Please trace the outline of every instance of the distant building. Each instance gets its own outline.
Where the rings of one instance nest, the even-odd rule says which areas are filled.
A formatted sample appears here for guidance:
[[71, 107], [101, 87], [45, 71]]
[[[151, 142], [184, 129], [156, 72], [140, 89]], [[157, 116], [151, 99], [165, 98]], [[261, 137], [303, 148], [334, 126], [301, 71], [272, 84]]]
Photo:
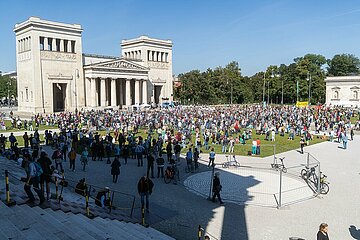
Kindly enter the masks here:
[[17, 78], [17, 72], [16, 71], [12, 71], [10, 72], [2, 72], [0, 73], [2, 77], [3, 76], [9, 76], [11, 78], [16, 80]]
[[325, 79], [326, 87], [326, 105], [339, 105], [348, 107], [353, 106], [360, 107], [360, 76], [339, 76], [335, 77], [328, 77]]
[[116, 57], [86, 54], [82, 53], [82, 27], [78, 24], [68, 24], [44, 20], [37, 17], [31, 17], [24, 22], [15, 25], [14, 31], [16, 35], [16, 48], [18, 81], [18, 111], [37, 113], [48, 113], [60, 111], [72, 111], [83, 108], [129, 107], [134, 104], [140, 104], [153, 102], [158, 103], [172, 98], [172, 41], [156, 39], [144, 36], [134, 39], [121, 41], [122, 52], [120, 57]]

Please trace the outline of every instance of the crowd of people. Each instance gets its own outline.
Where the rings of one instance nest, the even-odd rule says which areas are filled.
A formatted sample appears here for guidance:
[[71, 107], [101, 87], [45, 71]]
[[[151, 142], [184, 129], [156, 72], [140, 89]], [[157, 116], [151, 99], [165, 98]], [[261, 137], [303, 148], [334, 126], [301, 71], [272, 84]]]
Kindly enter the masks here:
[[[1, 133], [0, 140], [0, 148], [3, 154], [8, 154], [12, 158], [17, 159], [22, 158], [26, 162], [38, 162], [49, 177], [56, 171], [60, 173], [66, 172], [62, 162], [69, 161], [69, 170], [76, 171], [77, 155], [80, 154], [80, 161], [85, 172], [88, 159], [95, 161], [103, 161], [110, 165], [113, 183], [117, 183], [122, 163], [126, 165], [129, 159], [136, 159], [137, 167], [143, 167], [146, 160], [146, 179], [164, 177], [164, 167], [169, 166], [176, 167], [180, 160], [181, 150], [186, 155], [185, 159], [188, 167], [192, 169], [198, 168], [198, 160], [201, 149], [209, 150], [209, 166], [214, 162], [215, 154], [213, 145], [221, 145], [222, 152], [234, 153], [234, 144], [244, 144], [251, 139], [252, 147], [250, 154], [260, 154], [260, 143], [259, 136], [264, 135], [263, 140], [274, 141], [276, 135], [283, 136], [287, 135], [289, 140], [294, 140], [295, 135], [301, 136], [300, 144], [302, 148], [311, 139], [314, 132], [332, 140], [336, 138], [344, 143], [345, 149], [348, 136], [352, 139], [354, 135], [354, 130], [359, 130], [359, 114], [358, 109], [319, 106], [308, 108], [300, 108], [293, 106], [269, 106], [265, 108], [259, 105], [242, 105], [227, 107], [185, 107], [179, 106], [174, 108], [136, 112], [131, 112], [108, 110], [75, 111], [44, 115], [38, 114], [28, 121], [13, 117], [12, 125], [16, 127], [20, 126], [30, 131], [35, 127], [35, 133], [28, 135], [26, 131], [23, 136], [25, 149], [31, 149], [31, 154], [22, 152], [17, 144], [17, 138], [12, 134], [7, 138], [11, 145], [9, 152], [5, 148], [6, 139]], [[40, 186], [40, 201], [44, 202], [44, 184], [48, 184], [50, 179], [44, 176], [38, 183], [34, 178], [36, 168], [29, 164], [25, 166], [28, 177], [28, 185]], [[46, 130], [44, 134], [44, 145], [53, 147], [53, 152], [50, 159], [41, 148], [40, 135], [36, 129], [41, 125], [58, 127], [61, 131]], [[34, 197], [25, 189], [31, 201]], [[221, 202], [219, 191], [214, 191]], [[157, 174], [154, 174], [154, 167], [157, 163]], [[258, 135], [257, 140], [252, 136], [253, 132]], [[355, 124], [350, 123], [357, 117]]]

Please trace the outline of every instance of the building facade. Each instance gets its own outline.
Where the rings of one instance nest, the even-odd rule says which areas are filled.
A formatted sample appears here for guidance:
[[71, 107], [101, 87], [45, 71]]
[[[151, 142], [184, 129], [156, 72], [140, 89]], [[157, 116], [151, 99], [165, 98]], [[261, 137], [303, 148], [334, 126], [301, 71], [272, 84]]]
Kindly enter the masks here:
[[348, 107], [356, 107], [354, 106], [360, 107], [360, 76], [338, 76], [336, 77], [328, 77], [325, 79], [326, 87], [326, 105], [333, 105], [331, 106], [338, 105]]
[[135, 104], [158, 103], [172, 99], [172, 41], [155, 39], [144, 36], [130, 40], [121, 41], [122, 53], [120, 57], [116, 57], [82, 54], [82, 29], [80, 24], [68, 24], [44, 20], [36, 17], [31, 17], [24, 22], [15, 25], [17, 66], [18, 94], [18, 111], [36, 113], [48, 113], [60, 111], [72, 111], [76, 109], [118, 107], [128, 107]]

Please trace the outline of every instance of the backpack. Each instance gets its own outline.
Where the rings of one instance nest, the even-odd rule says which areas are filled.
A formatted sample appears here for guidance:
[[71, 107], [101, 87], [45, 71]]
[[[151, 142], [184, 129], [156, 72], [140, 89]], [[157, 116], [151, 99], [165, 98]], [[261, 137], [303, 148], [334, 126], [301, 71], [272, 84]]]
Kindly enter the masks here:
[[34, 163], [35, 171], [36, 171], [35, 176], [38, 177], [39, 177], [43, 174], [43, 170], [41, 166], [38, 162], [34, 162], [33, 165]]

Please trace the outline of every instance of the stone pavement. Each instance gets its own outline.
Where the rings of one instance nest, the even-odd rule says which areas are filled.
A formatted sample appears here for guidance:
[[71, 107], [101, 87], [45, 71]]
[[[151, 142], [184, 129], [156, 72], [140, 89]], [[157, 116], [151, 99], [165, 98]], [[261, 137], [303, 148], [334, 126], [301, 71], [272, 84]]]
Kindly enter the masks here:
[[[314, 239], [320, 222], [328, 222], [330, 239], [359, 239], [360, 215], [360, 196], [357, 191], [360, 187], [359, 163], [360, 149], [360, 137], [355, 135], [355, 141], [349, 142], [347, 151], [337, 147], [338, 143], [325, 142], [307, 147], [304, 150], [309, 152], [321, 162], [321, 169], [328, 177], [330, 184], [330, 193], [278, 209], [272, 207], [256, 206], [258, 204], [241, 204], [251, 200], [251, 196], [259, 202], [268, 202], [257, 197], [262, 192], [271, 192], [276, 191], [277, 177], [274, 178], [260, 171], [255, 172], [251, 169], [241, 170], [239, 176], [234, 169], [224, 171], [219, 165], [220, 177], [224, 177], [223, 185], [224, 197], [228, 194], [233, 194], [240, 197], [238, 203], [228, 202], [224, 206], [205, 200], [206, 192], [202, 194], [191, 192], [183, 185], [199, 176], [205, 176], [198, 178], [204, 182], [193, 181], [194, 187], [201, 191], [201, 187], [207, 188], [206, 182], [209, 178], [210, 170], [206, 166], [207, 155], [201, 155], [202, 159], [199, 174], [186, 174], [184, 170], [185, 166], [184, 161], [180, 167], [182, 183], [176, 185], [172, 184], [165, 184], [162, 178], [154, 178], [154, 191], [150, 198], [150, 213], [146, 216], [151, 226], [177, 239], [196, 239], [198, 225], [202, 226], [212, 235], [218, 239], [226, 239], [253, 240], [264, 239], [285, 240], [295, 236], [307, 239]], [[113, 184], [110, 173], [110, 166], [104, 162], [90, 161], [88, 170], [83, 172], [78, 160], [75, 172], [66, 171], [67, 179], [77, 181], [84, 176], [89, 183], [99, 186], [108, 186], [112, 189], [136, 195], [135, 216], [140, 217], [140, 199], [137, 193], [137, 183], [139, 179], [146, 171], [146, 161], [143, 167], [137, 167], [137, 161], [129, 158], [127, 166], [122, 159], [121, 173], [117, 184]], [[285, 164], [292, 172], [292, 167], [305, 163], [306, 156], [294, 150], [279, 155], [285, 157]], [[241, 165], [256, 165], [264, 169], [268, 168], [273, 161], [273, 157], [261, 158], [243, 157], [237, 157]], [[243, 181], [238, 193], [225, 189], [237, 187], [238, 176], [248, 178], [248, 181]], [[225, 160], [225, 156], [217, 155], [216, 162], [220, 165]], [[289, 176], [289, 185], [302, 183]], [[298, 167], [293, 170], [294, 176], [302, 169]], [[64, 166], [67, 171], [69, 162], [64, 162]], [[227, 178], [225, 174], [230, 174], [231, 177]], [[258, 195], [253, 195], [259, 191]]]

